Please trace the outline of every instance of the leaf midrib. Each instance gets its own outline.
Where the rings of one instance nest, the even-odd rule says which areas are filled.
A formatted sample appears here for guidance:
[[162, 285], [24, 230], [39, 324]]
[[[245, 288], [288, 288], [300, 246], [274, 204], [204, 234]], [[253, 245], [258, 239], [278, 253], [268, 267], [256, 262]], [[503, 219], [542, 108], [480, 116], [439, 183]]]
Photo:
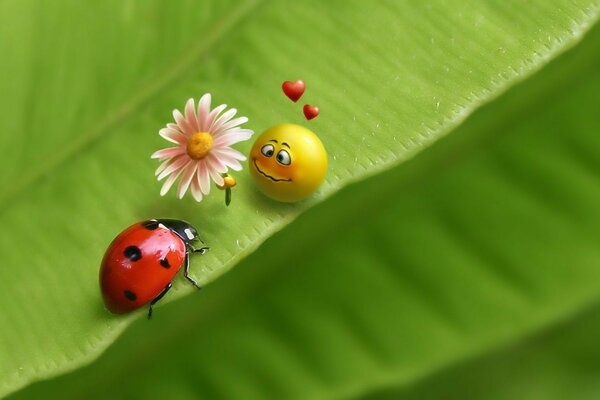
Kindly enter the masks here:
[[51, 171], [59, 169], [77, 154], [90, 149], [95, 142], [105, 139], [115, 132], [113, 128], [123, 123], [131, 116], [166, 90], [200, 59], [212, 50], [214, 46], [230, 33], [235, 25], [246, 18], [262, 4], [264, 0], [249, 0], [240, 5], [236, 4], [231, 11], [215, 21], [214, 25], [207, 30], [207, 34], [201, 38], [189, 49], [183, 52], [181, 56], [174, 59], [178, 60], [161, 71], [152, 79], [145, 84], [141, 85], [141, 89], [115, 110], [110, 110], [103, 118], [84, 134], [76, 137], [71, 142], [55, 152], [30, 173], [24, 176], [16, 183], [10, 186], [8, 190], [0, 197], [0, 215], [6, 212], [12, 202], [34, 185]]

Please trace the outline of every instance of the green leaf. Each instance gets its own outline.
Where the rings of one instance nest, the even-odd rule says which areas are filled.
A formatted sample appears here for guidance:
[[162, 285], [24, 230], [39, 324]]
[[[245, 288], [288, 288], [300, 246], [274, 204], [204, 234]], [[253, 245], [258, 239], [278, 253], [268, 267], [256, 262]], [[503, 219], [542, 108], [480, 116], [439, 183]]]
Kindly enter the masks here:
[[[465, 398], [598, 398], [597, 370], [600, 365], [597, 348], [599, 284], [600, 196], [600, 145], [596, 98], [600, 88], [600, 25], [583, 44], [534, 77], [475, 114], [451, 136], [410, 162], [342, 191], [306, 213], [240, 263], [239, 267], [200, 294], [167, 306], [153, 322], [137, 321], [97, 362], [70, 375], [31, 386], [12, 399], [37, 398], [50, 395], [59, 398], [307, 398], [349, 398], [371, 393], [373, 398], [414, 399]], [[563, 326], [591, 306], [595, 309], [569, 327]], [[499, 350], [526, 337], [528, 341], [503, 352]], [[485, 355], [465, 365], [455, 363]]]
[[377, 393], [366, 398], [379, 399], [417, 399], [421, 400], [446, 399], [464, 399], [467, 392], [468, 398], [503, 399], [533, 399], [556, 400], [568, 398], [579, 399], [597, 399], [600, 392], [598, 381], [598, 373], [600, 366], [600, 354], [596, 339], [600, 333], [600, 309], [597, 305], [582, 315], [560, 324], [554, 328], [502, 350], [449, 368], [411, 387]]
[[[470, 113], [574, 43], [598, 16], [596, 1], [544, 1], [512, 4], [435, 2], [422, 5], [400, 2], [276, 2], [104, 2], [90, 5], [72, 1], [45, 3], [32, 1], [0, 2], [0, 51], [6, 61], [0, 64], [1, 83], [0, 144], [6, 151], [0, 165], [4, 174], [0, 200], [3, 229], [0, 241], [5, 266], [0, 272], [4, 288], [0, 293], [0, 395], [14, 390], [31, 381], [63, 372], [96, 358], [141, 312], [122, 317], [111, 316], [103, 309], [97, 285], [98, 264], [108, 243], [121, 229], [136, 220], [157, 216], [184, 218], [197, 225], [214, 251], [191, 266], [202, 285], [217, 278], [303, 211], [344, 186], [406, 160], [459, 124]], [[260, 351], [266, 363], [309, 378], [301, 384], [306, 392], [320, 390], [320, 378], [304, 365], [286, 364], [285, 343], [271, 343], [272, 336], [251, 323], [261, 320], [260, 305], [271, 306], [270, 320], [293, 337], [305, 326], [320, 329], [324, 345], [339, 355], [368, 332], [369, 323], [403, 310], [428, 324], [428, 333], [410, 329], [377, 344], [376, 353], [385, 358], [390, 345], [419, 336], [439, 339], [439, 346], [449, 352], [459, 347], [456, 330], [474, 323], [453, 301], [462, 288], [455, 285], [447, 289], [426, 280], [437, 276], [440, 261], [428, 255], [448, 251], [447, 270], [475, 265], [479, 261], [451, 245], [466, 240], [439, 229], [435, 215], [446, 213], [467, 225], [460, 233], [467, 235], [477, 222], [470, 213], [475, 204], [456, 212], [460, 197], [441, 183], [435, 198], [394, 194], [403, 178], [390, 174], [346, 197], [350, 204], [336, 204], [336, 212], [314, 211], [330, 228], [319, 235], [333, 235], [335, 226], [345, 221], [349, 234], [362, 232], [362, 226], [388, 223], [394, 218], [412, 228], [397, 236], [367, 237], [383, 246], [377, 262], [362, 258], [355, 235], [336, 242], [316, 261], [308, 256], [325, 238], [297, 227], [302, 236], [282, 235], [277, 245], [249, 260], [249, 266], [269, 260], [250, 280], [271, 287], [236, 318], [259, 329], [248, 332], [252, 347], [234, 347], [242, 330], [227, 320], [236, 313], [221, 314], [228, 304], [236, 311], [250, 291], [210, 300], [210, 288], [200, 297], [215, 310], [198, 316], [196, 322], [213, 315], [217, 333], [205, 356], [219, 358], [219, 349], [228, 348], [222, 359]], [[330, 157], [329, 175], [321, 190], [309, 201], [293, 205], [278, 204], [261, 197], [252, 186], [246, 173], [239, 174], [232, 205], [226, 209], [220, 192], [200, 204], [159, 197], [149, 154], [164, 144], [155, 132], [170, 120], [169, 111], [207, 91], [249, 117], [253, 129], [259, 131], [279, 122], [305, 123], [322, 137]], [[508, 296], [509, 306], [519, 310], [525, 301], [517, 290], [532, 284], [526, 271], [512, 270], [506, 275], [485, 271], [480, 274], [487, 286], [471, 293], [482, 296], [482, 309], [497, 296]], [[370, 312], [354, 316], [350, 305], [325, 305], [322, 313], [312, 313], [322, 302], [299, 283], [321, 279], [330, 276], [327, 293], [352, 301], [364, 285], [371, 284], [382, 297], [367, 299], [359, 310]], [[303, 121], [299, 108], [282, 97], [278, 84], [287, 79], [302, 78], [310, 84], [303, 101], [320, 106], [322, 114], [309, 124]], [[323, 267], [281, 276], [283, 281], [297, 281], [294, 289], [259, 275], [303, 258]], [[415, 257], [407, 260], [406, 279], [394, 284], [385, 256], [398, 248]], [[378, 368], [374, 358], [359, 350], [343, 368]], [[402, 203], [402, 214], [383, 215], [385, 195]], [[415, 221], [411, 213], [426, 205], [438, 206], [430, 220]], [[223, 390], [219, 383], [226, 375], [205, 374], [207, 392]], [[193, 291], [180, 280], [165, 302]], [[348, 323], [362, 317], [358, 328], [336, 336]], [[312, 361], [328, 366], [332, 360], [313, 351]], [[302, 326], [294, 326], [294, 313], [306, 313]], [[487, 182], [482, 170], [475, 170], [473, 182]], [[562, 227], [557, 216], [544, 224], [539, 227]], [[429, 190], [428, 181], [418, 176], [414, 185]], [[583, 241], [576, 249], [589, 256], [589, 242]], [[253, 371], [251, 356], [237, 368]], [[433, 297], [411, 302], [423, 289]], [[380, 210], [372, 222], [364, 210]], [[267, 369], [254, 371], [267, 383]], [[367, 268], [376, 272], [368, 279], [360, 273]], [[304, 245], [287, 254], [294, 240]], [[344, 374], [333, 371], [332, 386]], [[265, 351], [272, 346], [284, 349], [281, 353]], [[480, 278], [463, 276], [472, 285]], [[505, 310], [504, 317], [523, 318]], [[347, 271], [328, 267], [355, 266]], [[284, 385], [272, 390], [288, 393]], [[246, 152], [251, 143], [239, 147]], [[352, 285], [335, 285], [348, 280]]]

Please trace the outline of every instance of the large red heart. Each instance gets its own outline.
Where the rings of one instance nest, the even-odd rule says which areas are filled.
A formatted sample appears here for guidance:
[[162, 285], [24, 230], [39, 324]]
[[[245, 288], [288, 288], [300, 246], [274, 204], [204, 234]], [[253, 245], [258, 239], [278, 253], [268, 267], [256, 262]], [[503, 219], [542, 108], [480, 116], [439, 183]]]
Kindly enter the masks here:
[[307, 120], [310, 120], [318, 116], [320, 111], [318, 107], [306, 104], [305, 106], [304, 104], [303, 111], [305, 116]]
[[298, 80], [294, 82], [289, 81], [285, 81], [282, 85], [283, 91], [288, 98], [295, 102], [301, 97], [305, 90], [305, 84], [303, 80]]

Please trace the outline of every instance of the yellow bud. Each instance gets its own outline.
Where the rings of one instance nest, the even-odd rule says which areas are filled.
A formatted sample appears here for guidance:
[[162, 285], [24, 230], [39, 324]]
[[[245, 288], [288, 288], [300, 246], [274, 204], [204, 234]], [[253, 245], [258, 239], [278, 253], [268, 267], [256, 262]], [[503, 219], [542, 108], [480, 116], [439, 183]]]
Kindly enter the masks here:
[[234, 187], [237, 183], [234, 177], [227, 175], [229, 176], [224, 177], [224, 186], [227, 187]]
[[222, 186], [221, 185], [217, 185], [218, 188], [222, 190], [233, 187], [237, 184], [236, 179], [229, 175], [227, 175], [223, 177], [224, 182]]

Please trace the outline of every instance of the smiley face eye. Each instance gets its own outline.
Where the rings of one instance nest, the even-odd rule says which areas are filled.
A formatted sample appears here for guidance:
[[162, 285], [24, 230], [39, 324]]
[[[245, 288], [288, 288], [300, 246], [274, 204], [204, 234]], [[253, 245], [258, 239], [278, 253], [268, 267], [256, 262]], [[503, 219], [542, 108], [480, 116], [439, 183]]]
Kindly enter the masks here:
[[267, 144], [261, 148], [261, 152], [264, 156], [269, 157], [273, 156], [274, 152], [274, 146], [270, 144]]
[[285, 150], [280, 150], [277, 154], [276, 159], [280, 164], [285, 165], [290, 165], [291, 163], [291, 158], [289, 153]]

